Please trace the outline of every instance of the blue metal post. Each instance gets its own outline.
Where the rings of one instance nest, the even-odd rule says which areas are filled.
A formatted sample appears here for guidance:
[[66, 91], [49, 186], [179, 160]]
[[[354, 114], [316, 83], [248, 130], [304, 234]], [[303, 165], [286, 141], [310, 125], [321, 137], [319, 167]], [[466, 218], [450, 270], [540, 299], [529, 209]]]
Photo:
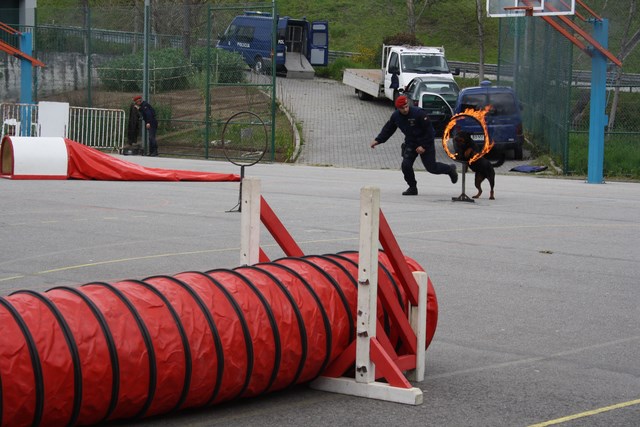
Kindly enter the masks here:
[[[587, 183], [598, 184], [603, 183], [604, 145], [604, 136], [607, 119], [605, 112], [606, 110], [606, 94], [607, 60], [598, 50], [592, 49], [592, 71], [591, 84], [590, 117], [588, 171]], [[602, 45], [605, 49], [608, 48], [608, 19], [593, 20], [594, 31], [593, 36], [596, 41]]]
[[[31, 132], [31, 109], [27, 106], [33, 103], [32, 83], [33, 67], [29, 60], [22, 58], [21, 61], [21, 79], [20, 102], [21, 104], [25, 104], [24, 111], [20, 111], [21, 126], [16, 135], [26, 136], [30, 136]], [[21, 34], [20, 41], [20, 50], [24, 53], [30, 56], [32, 55], [32, 37], [31, 33], [25, 32]]]

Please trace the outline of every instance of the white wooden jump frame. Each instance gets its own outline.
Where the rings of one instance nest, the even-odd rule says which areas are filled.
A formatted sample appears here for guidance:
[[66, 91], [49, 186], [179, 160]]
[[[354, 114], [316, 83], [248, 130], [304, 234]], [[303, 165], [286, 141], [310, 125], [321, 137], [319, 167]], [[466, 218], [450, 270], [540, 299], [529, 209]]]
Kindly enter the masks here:
[[[385, 382], [376, 381], [375, 365], [372, 361], [371, 352], [371, 344], [376, 335], [379, 237], [380, 199], [380, 189], [373, 187], [363, 187], [361, 191], [359, 260], [358, 273], [358, 300], [355, 378], [342, 377], [336, 378], [320, 376], [309, 385], [314, 389], [405, 404], [418, 405], [423, 403], [422, 389], [415, 387], [406, 388], [393, 386]], [[252, 265], [259, 262], [260, 214], [260, 180], [255, 178], [245, 178], [242, 186], [241, 203], [241, 238], [240, 265]], [[405, 373], [406, 377], [419, 382], [424, 380], [427, 308], [427, 285], [428, 277], [426, 272], [414, 272], [413, 275], [418, 285], [418, 306], [409, 308], [409, 319], [417, 339], [416, 368]]]

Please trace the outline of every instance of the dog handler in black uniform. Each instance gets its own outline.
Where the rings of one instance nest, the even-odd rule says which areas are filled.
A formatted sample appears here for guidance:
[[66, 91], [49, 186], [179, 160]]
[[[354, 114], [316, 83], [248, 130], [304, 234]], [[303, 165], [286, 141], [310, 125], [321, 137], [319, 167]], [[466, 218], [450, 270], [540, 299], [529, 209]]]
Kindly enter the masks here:
[[148, 131], [149, 151], [149, 156], [158, 156], [158, 147], [156, 137], [158, 125], [155, 111], [151, 105], [146, 101], [142, 99], [142, 96], [135, 96], [133, 100], [140, 113]]
[[426, 113], [421, 108], [410, 106], [406, 96], [399, 96], [395, 102], [396, 110], [371, 144], [371, 148], [386, 142], [399, 127], [405, 136], [402, 153], [402, 163], [401, 167], [405, 180], [410, 187], [401, 194], [406, 195], [418, 195], [418, 190], [413, 166], [418, 154], [427, 171], [432, 174], [448, 174], [452, 183], [456, 184], [458, 177], [455, 164], [447, 164], [436, 162], [434, 141], [435, 133], [433, 126]]

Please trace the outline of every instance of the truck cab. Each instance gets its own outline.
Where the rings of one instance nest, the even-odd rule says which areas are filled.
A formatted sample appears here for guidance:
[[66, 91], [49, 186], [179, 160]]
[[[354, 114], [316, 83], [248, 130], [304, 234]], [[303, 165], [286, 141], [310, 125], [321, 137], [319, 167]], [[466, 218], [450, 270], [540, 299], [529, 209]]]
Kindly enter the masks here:
[[423, 47], [405, 46], [383, 45], [382, 59], [384, 78], [384, 91], [387, 98], [394, 100], [399, 94], [400, 90], [406, 87], [414, 78], [424, 76], [439, 76], [447, 78], [454, 82], [454, 75], [459, 75], [459, 69], [451, 71], [445, 57], [444, 47]]

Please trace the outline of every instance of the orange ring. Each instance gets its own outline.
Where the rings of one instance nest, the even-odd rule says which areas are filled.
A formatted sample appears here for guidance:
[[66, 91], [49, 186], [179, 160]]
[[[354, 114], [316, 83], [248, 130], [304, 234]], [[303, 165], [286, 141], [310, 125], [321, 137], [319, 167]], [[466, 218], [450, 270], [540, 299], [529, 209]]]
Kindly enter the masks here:
[[488, 106], [484, 110], [479, 111], [468, 109], [461, 113], [456, 114], [451, 118], [444, 131], [442, 139], [442, 145], [449, 158], [456, 160], [455, 154], [449, 150], [448, 145], [451, 130], [455, 127], [457, 120], [461, 118], [466, 117], [476, 120], [482, 127], [484, 135], [484, 142], [482, 151], [476, 154], [467, 162], [470, 164], [482, 157], [492, 149], [494, 144], [490, 138], [484, 117], [492, 107]]

